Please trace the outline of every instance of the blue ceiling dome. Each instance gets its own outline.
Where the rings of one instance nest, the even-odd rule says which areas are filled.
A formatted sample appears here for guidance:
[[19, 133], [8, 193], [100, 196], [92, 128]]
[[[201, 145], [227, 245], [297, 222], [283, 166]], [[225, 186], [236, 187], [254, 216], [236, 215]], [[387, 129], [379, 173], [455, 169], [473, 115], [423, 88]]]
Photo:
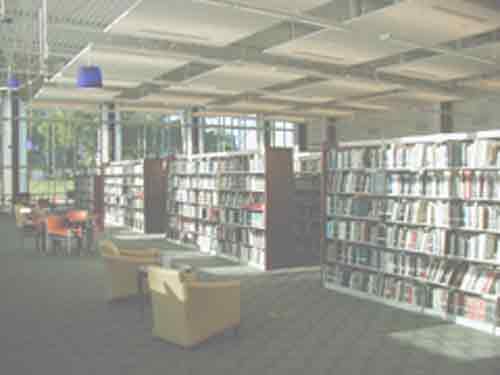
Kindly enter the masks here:
[[81, 66], [78, 71], [77, 86], [81, 88], [102, 88], [103, 86], [102, 74], [101, 69], [97, 66]]
[[15, 74], [11, 74], [8, 76], [7, 83], [7, 87], [11, 89], [18, 89], [20, 86], [20, 81]]

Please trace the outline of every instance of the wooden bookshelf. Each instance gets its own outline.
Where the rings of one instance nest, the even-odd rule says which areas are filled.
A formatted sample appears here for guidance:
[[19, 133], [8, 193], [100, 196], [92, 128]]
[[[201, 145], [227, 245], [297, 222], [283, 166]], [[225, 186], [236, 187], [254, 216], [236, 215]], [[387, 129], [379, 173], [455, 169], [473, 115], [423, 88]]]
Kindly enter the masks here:
[[294, 199], [295, 213], [293, 216], [293, 226], [295, 257], [297, 266], [307, 266], [320, 264], [320, 237], [321, 219], [320, 215], [321, 197], [321, 153], [296, 153], [294, 156], [294, 183], [295, 187], [294, 194]]
[[111, 163], [104, 168], [104, 191], [105, 225], [125, 226], [139, 232], [148, 233], [163, 233], [165, 226], [165, 195], [166, 187], [167, 161], [162, 159], [148, 159], [143, 160], [116, 162]]
[[322, 246], [322, 273], [324, 286], [338, 291], [443, 318], [447, 320], [496, 334], [500, 333], [500, 166], [500, 132], [483, 132], [472, 134], [457, 133], [376, 141], [343, 143], [323, 152], [324, 163], [322, 203], [324, 236]]
[[290, 219], [294, 213], [293, 197], [294, 193], [293, 154], [291, 149], [269, 148], [262, 152], [239, 152], [202, 154], [190, 156], [178, 156], [172, 165], [168, 179], [170, 183], [168, 191], [171, 198], [167, 200], [168, 221], [167, 230], [167, 238], [193, 244], [203, 252], [224, 257], [267, 270], [295, 265], [293, 236], [290, 236]]

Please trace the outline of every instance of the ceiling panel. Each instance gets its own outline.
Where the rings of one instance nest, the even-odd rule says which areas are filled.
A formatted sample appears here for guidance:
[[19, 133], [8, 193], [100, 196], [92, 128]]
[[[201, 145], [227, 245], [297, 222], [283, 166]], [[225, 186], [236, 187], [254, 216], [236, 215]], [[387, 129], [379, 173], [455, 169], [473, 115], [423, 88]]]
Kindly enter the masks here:
[[382, 72], [399, 75], [407, 77], [432, 81], [445, 81], [462, 78], [478, 74], [492, 72], [498, 70], [498, 66], [487, 64], [472, 60], [450, 55], [442, 55], [405, 64], [400, 64], [378, 69]]
[[314, 107], [304, 111], [304, 113], [312, 115], [324, 116], [340, 118], [341, 117], [349, 117], [353, 115], [353, 112], [345, 110], [333, 108], [321, 108], [319, 107], [317, 108]]
[[[495, 29], [499, 24], [498, 16], [488, 16], [481, 7], [472, 5], [472, 1], [465, 2], [431, 1], [403, 1], [396, 5], [383, 8], [379, 11], [370, 13], [364, 16], [353, 19], [348, 24], [354, 31], [366, 33], [383, 38], [390, 35], [394, 39], [411, 42], [423, 46], [432, 46], [446, 41], [453, 40]], [[468, 3], [468, 8], [464, 10], [464, 4]]]
[[371, 99], [367, 99], [362, 102], [367, 103], [389, 106], [400, 104], [438, 104], [442, 102], [450, 102], [462, 100], [459, 96], [446, 95], [439, 93], [427, 91], [417, 91], [413, 90], [411, 91], [401, 92], [393, 94], [383, 96], [379, 96], [375, 98]]
[[340, 77], [327, 81], [312, 84], [301, 87], [283, 91], [283, 93], [294, 96], [298, 98], [304, 98], [312, 100], [321, 101], [337, 100], [348, 97], [373, 93], [377, 93], [386, 91], [397, 88], [397, 86], [384, 84], [374, 81], [361, 80], [350, 78]]
[[187, 82], [194, 87], [198, 87], [207, 90], [211, 90], [236, 93], [246, 91], [260, 89], [280, 83], [295, 80], [303, 77], [296, 73], [281, 70], [277, 70], [271, 67], [259, 65], [241, 64], [234, 64], [232, 65], [226, 65], [218, 68], [196, 77]]
[[200, 44], [217, 45], [225, 45], [253, 34], [258, 31], [268, 27], [279, 21], [277, 18], [262, 14], [250, 13], [234, 7], [223, 7], [211, 5], [200, 2], [181, 0], [144, 0], [125, 17], [112, 27], [111, 33], [122, 33], [147, 38], [175, 40]]
[[172, 57], [164, 55], [140, 54], [140, 51], [123, 50], [99, 47], [95, 47], [84, 52], [63, 71], [63, 76], [76, 78], [77, 72], [80, 66], [90, 64], [97, 65], [101, 68], [105, 85], [114, 81], [133, 84], [134, 82], [138, 84], [144, 81], [151, 81], [158, 76], [188, 63], [189, 60], [177, 57]]
[[261, 100], [248, 100], [246, 101], [239, 101], [223, 106], [230, 110], [236, 110], [256, 112], [273, 112], [283, 110], [289, 107], [286, 103], [278, 103], [269, 101]]
[[331, 2], [331, 0], [234, 0], [235, 3], [239, 3], [243, 5], [265, 9], [272, 9], [288, 11], [293, 12], [303, 12], [307, 10], [313, 9], [320, 6]]
[[343, 106], [357, 110], [374, 111], [386, 111], [390, 109], [390, 107], [388, 106], [365, 103], [359, 102], [344, 101], [337, 103], [339, 106]]
[[38, 93], [35, 99], [40, 100], [58, 101], [71, 100], [81, 100], [83, 103], [88, 102], [101, 102], [99, 103], [110, 101], [119, 94], [119, 91], [106, 90], [102, 89], [84, 89], [64, 87], [43, 87]]
[[139, 102], [147, 102], [149, 101], [162, 103], [172, 107], [181, 106], [187, 106], [202, 105], [208, 103], [213, 99], [209, 96], [191, 95], [185, 94], [183, 95], [178, 93], [176, 94], [170, 94], [166, 92], [163, 92], [158, 94], [151, 94], [144, 97], [139, 100]]
[[499, 12], [485, 11], [480, 6], [468, 4], [466, 10], [460, 10], [463, 2], [458, 1], [446, 2], [434, 2], [430, 1], [404, 1], [352, 19], [344, 23], [344, 30], [325, 30], [270, 48], [266, 52], [279, 55], [292, 56], [309, 60], [346, 66], [360, 64], [397, 54], [419, 47], [430, 47], [447, 41], [454, 40], [492, 30], [500, 26]]
[[[122, 89], [134, 88], [138, 86], [138, 82], [130, 81], [126, 81], [114, 80], [104, 77], [104, 86], [112, 90], [116, 90], [118, 91]], [[76, 88], [77, 77], [72, 76], [56, 75], [50, 82], [59, 85], [68, 86], [72, 85]]]
[[262, 98], [272, 100], [279, 100], [288, 102], [290, 105], [311, 104], [320, 104], [328, 102], [331, 99], [325, 98], [319, 100], [316, 98], [300, 97], [291, 95], [281, 94], [276, 94], [272, 93], [274, 94], [267, 94], [262, 96]]
[[389, 41], [383, 41], [369, 32], [363, 33], [339, 30], [324, 30], [280, 45], [266, 50], [267, 53], [285, 56], [293, 56], [307, 60], [346, 66], [359, 64], [400, 53], [408, 50], [408, 47]]

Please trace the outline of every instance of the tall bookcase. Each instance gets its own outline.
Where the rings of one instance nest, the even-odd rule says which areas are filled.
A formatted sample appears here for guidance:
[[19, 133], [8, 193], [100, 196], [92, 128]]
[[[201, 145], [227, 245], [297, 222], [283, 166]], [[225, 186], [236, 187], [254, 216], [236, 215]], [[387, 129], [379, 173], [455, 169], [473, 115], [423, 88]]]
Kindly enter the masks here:
[[297, 266], [319, 265], [320, 261], [320, 239], [321, 217], [320, 213], [321, 199], [321, 153], [296, 153], [294, 156], [294, 203], [295, 213], [293, 216], [293, 225], [292, 232], [294, 236], [295, 262]]
[[78, 171], [75, 175], [75, 206], [80, 209], [86, 210], [96, 216], [96, 221], [101, 229], [104, 225], [103, 221], [104, 211], [104, 177], [97, 168], [85, 168]]
[[109, 225], [124, 226], [136, 231], [147, 233], [163, 233], [165, 228], [165, 209], [166, 199], [165, 195], [167, 179], [165, 177], [167, 173], [167, 161], [162, 159], [148, 159], [142, 160], [115, 162], [111, 163], [104, 168], [104, 195], [105, 223]]
[[324, 178], [324, 226], [322, 275], [324, 287], [434, 316], [499, 335], [500, 253], [500, 132], [483, 132], [472, 134], [438, 134], [432, 136], [339, 144], [336, 148], [326, 151]]
[[264, 270], [286, 267], [293, 261], [289, 251], [293, 248], [293, 236], [290, 236], [290, 219], [294, 213], [293, 202], [294, 187], [293, 180], [293, 154], [291, 149], [279, 148], [268, 148], [263, 152], [240, 152], [203, 154], [191, 156], [178, 156], [173, 165], [169, 178], [171, 182], [169, 193], [171, 198], [167, 204], [169, 215], [167, 234], [168, 238], [194, 244], [203, 252], [218, 255], [249, 264]]

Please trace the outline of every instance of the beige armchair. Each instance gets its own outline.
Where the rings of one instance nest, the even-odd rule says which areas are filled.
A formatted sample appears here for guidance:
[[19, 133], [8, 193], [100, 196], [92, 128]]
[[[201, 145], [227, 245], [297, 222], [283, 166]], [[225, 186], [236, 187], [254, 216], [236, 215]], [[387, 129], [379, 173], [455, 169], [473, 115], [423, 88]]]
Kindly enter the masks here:
[[124, 298], [139, 294], [138, 275], [138, 271], [139, 267], [144, 266], [160, 264], [160, 251], [156, 249], [143, 249], [145, 250], [120, 249], [111, 240], [104, 240], [99, 243], [100, 252], [104, 260], [109, 280], [109, 300], [115, 300]]
[[148, 267], [149, 286], [151, 290], [153, 317], [153, 336], [158, 337], [186, 348], [196, 346], [209, 338], [226, 330], [233, 329], [236, 333], [240, 325], [240, 282], [197, 282], [192, 274], [180, 271], [155, 267]]

